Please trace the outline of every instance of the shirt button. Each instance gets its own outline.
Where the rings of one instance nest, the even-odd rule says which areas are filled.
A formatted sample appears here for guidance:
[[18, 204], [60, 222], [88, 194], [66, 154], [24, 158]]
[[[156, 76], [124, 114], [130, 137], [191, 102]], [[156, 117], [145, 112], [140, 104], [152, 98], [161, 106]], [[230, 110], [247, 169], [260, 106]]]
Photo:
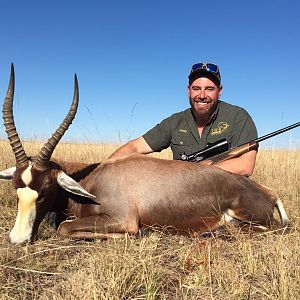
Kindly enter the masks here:
[[180, 141], [181, 146], [183, 143], [183, 141]]

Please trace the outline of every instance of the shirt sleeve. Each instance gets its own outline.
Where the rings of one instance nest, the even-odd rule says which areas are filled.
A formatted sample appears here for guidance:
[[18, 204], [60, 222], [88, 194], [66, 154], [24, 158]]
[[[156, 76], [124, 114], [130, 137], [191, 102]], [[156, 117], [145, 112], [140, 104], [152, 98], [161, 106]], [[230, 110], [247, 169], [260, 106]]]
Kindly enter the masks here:
[[154, 152], [159, 152], [169, 147], [170, 146], [172, 134], [171, 133], [171, 122], [170, 117], [158, 124], [143, 135], [143, 137], [147, 143], [151, 148]]
[[242, 110], [238, 113], [234, 127], [234, 129], [232, 143], [231, 147], [239, 146], [255, 139], [257, 139], [258, 135], [257, 134], [257, 130], [254, 122], [248, 112], [243, 109], [240, 109]]

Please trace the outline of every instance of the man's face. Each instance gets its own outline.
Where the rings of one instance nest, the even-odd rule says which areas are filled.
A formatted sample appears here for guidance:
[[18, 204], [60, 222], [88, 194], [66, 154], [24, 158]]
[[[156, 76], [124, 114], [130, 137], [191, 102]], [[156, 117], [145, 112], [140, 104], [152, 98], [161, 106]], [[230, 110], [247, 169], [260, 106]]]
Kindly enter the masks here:
[[217, 87], [214, 82], [209, 79], [205, 77], [201, 77], [194, 80], [188, 87], [188, 94], [191, 107], [195, 116], [199, 118], [204, 117], [206, 118], [211, 116], [215, 109], [222, 90], [222, 86]]

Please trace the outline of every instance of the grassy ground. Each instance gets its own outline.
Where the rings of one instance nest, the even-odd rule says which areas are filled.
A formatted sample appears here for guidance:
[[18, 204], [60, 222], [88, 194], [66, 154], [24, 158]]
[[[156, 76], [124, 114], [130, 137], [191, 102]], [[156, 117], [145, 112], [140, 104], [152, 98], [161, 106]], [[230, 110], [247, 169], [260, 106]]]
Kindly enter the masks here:
[[[16, 213], [16, 194], [10, 182], [0, 182], [0, 299], [224, 299], [300, 299], [300, 200], [300, 152], [261, 150], [253, 179], [276, 190], [280, 196], [293, 223], [291, 231], [287, 234], [272, 232], [262, 234], [240, 233], [237, 229], [229, 228], [231, 235], [226, 239], [215, 238], [201, 239], [170, 235], [166, 232], [151, 232], [141, 239], [127, 236], [123, 239], [102, 241], [76, 241], [59, 238], [53, 230], [43, 223], [40, 229], [40, 239], [33, 245], [19, 246], [9, 245], [7, 236], [13, 226]], [[104, 159], [112, 152], [116, 145], [59, 144], [53, 156], [73, 161], [95, 162]], [[13, 166], [14, 160], [7, 142], [0, 141], [0, 169]], [[24, 146], [28, 154], [35, 154], [42, 146], [36, 142], [27, 142]], [[164, 158], [171, 158], [168, 151], [158, 155]]]

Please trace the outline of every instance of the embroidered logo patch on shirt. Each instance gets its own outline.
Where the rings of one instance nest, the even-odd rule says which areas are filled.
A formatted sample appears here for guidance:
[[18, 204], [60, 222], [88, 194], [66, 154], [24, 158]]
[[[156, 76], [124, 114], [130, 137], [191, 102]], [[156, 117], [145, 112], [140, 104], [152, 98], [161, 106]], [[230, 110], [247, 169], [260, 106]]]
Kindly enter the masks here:
[[211, 135], [219, 135], [225, 132], [229, 128], [229, 124], [226, 122], [219, 122], [216, 128], [213, 128], [211, 131]]

